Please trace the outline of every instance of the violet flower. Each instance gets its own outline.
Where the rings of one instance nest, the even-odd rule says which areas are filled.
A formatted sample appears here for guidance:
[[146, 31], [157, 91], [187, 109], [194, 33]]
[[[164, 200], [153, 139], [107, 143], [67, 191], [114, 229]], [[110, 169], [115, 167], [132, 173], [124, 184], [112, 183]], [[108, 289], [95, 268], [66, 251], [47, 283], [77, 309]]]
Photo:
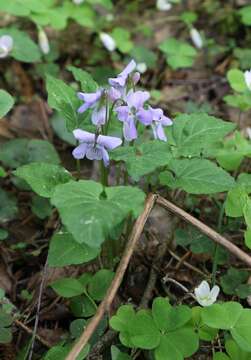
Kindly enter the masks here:
[[105, 124], [106, 118], [106, 107], [103, 100], [104, 95], [104, 91], [103, 89], [99, 89], [94, 93], [86, 93], [78, 92], [77, 94], [79, 99], [84, 101], [84, 104], [79, 107], [78, 112], [83, 114], [86, 110], [90, 109], [94, 109], [93, 110], [91, 118], [93, 124], [97, 126], [100, 126]]
[[136, 119], [137, 121], [137, 113], [142, 109], [145, 102], [149, 99], [150, 95], [147, 91], [138, 91], [134, 92], [130, 90], [125, 99], [126, 105], [119, 106], [114, 109], [117, 114], [118, 118], [123, 124], [123, 131], [124, 137], [128, 142], [137, 138], [137, 130], [135, 124]]
[[120, 138], [108, 136], [101, 135], [97, 135], [80, 129], [77, 129], [73, 131], [74, 136], [80, 143], [72, 152], [74, 159], [82, 159], [86, 157], [90, 160], [103, 160], [105, 166], [107, 167], [109, 164], [109, 156], [108, 151], [113, 149], [121, 145], [122, 141]]
[[162, 109], [158, 108], [159, 109], [153, 109], [150, 105], [147, 110], [143, 108], [142, 108], [137, 112], [137, 116], [140, 122], [145, 125], [151, 125], [153, 130], [153, 134], [155, 139], [158, 139], [163, 141], [167, 141], [167, 139], [164, 131], [163, 126], [169, 126], [173, 123], [171, 119], [165, 116]]
[[116, 78], [109, 78], [108, 81], [111, 86], [118, 87], [125, 87], [127, 80], [129, 76], [136, 68], [136, 62], [133, 60], [131, 60], [131, 61], [121, 73], [120, 72]]

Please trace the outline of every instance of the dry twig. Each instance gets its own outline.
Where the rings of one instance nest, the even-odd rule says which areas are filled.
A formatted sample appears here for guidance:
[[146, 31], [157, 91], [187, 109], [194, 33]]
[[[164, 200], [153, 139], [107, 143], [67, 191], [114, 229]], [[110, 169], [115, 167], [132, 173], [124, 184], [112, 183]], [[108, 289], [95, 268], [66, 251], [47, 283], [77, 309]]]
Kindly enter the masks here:
[[162, 197], [158, 196], [156, 202], [161, 206], [178, 216], [187, 222], [188, 222], [197, 228], [203, 233], [217, 243], [224, 247], [230, 252], [244, 262], [251, 268], [251, 256], [246, 253], [240, 249], [235, 245], [215, 231], [203, 223], [186, 212], [177, 206]]
[[66, 360], [75, 360], [90, 338], [100, 322], [104, 315], [109, 309], [113, 301], [119, 287], [121, 283], [129, 262], [132, 255], [135, 247], [142, 233], [144, 226], [155, 203], [156, 199], [156, 195], [150, 194], [147, 199], [145, 205], [144, 210], [137, 220], [134, 225], [123, 255], [119, 265], [117, 269], [116, 274], [108, 290], [104, 299], [99, 306], [95, 315], [90, 322], [68, 355]]

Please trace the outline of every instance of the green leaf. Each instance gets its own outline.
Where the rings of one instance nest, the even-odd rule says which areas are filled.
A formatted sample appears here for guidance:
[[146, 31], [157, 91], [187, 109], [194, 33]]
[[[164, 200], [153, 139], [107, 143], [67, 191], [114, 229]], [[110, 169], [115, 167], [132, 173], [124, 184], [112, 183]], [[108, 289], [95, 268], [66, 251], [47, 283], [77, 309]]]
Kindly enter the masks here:
[[35, 214], [38, 218], [42, 219], [45, 219], [51, 215], [52, 211], [52, 207], [48, 199], [43, 198], [39, 196], [36, 195], [32, 197], [32, 204], [31, 209], [34, 215]]
[[152, 315], [155, 322], [160, 331], [172, 331], [176, 329], [181, 327], [189, 321], [192, 315], [191, 310], [186, 305], [181, 305], [176, 307], [172, 307], [166, 299], [162, 298], [156, 298], [153, 303], [152, 311]]
[[0, 223], [4, 223], [8, 221], [13, 220], [17, 215], [18, 211], [16, 198], [13, 195], [6, 192], [0, 188], [0, 205], [1, 203], [0, 210]]
[[231, 359], [232, 360], [238, 359], [239, 360], [250, 360], [251, 358], [251, 354], [248, 352], [243, 351], [237, 344], [234, 340], [230, 339], [228, 339], [225, 343], [225, 347], [227, 352]]
[[144, 63], [146, 64], [148, 68], [154, 68], [154, 65], [155, 67], [157, 61], [157, 57], [156, 53], [143, 46], [134, 46], [130, 53], [130, 54], [134, 60], [138, 63]]
[[58, 295], [66, 298], [70, 298], [76, 296], [81, 295], [85, 290], [81, 282], [74, 278], [62, 278], [58, 280], [57, 280], [51, 284], [50, 285], [53, 289]]
[[76, 265], [86, 263], [95, 258], [96, 258], [100, 251], [100, 248], [92, 248], [85, 244], [80, 244], [75, 240], [71, 234], [66, 231], [60, 231], [53, 236], [50, 242], [48, 257], [48, 262], [49, 266], [54, 267], [61, 267], [71, 265]]
[[247, 86], [245, 82], [244, 75], [242, 71], [238, 69], [230, 69], [227, 73], [227, 78], [229, 82], [232, 89], [238, 92], [243, 92], [247, 90]]
[[190, 67], [192, 66], [194, 61], [197, 54], [197, 52], [195, 48], [190, 45], [186, 42], [178, 40], [174, 38], [170, 38], [161, 43], [159, 47], [162, 52], [166, 55], [166, 60], [169, 65], [174, 69], [176, 69], [186, 67]]
[[[236, 295], [242, 298], [245, 298], [249, 295], [251, 295], [251, 285], [245, 284], [248, 279], [249, 275], [248, 271], [240, 270], [230, 267], [225, 275], [221, 276], [221, 286], [225, 294], [232, 295]], [[241, 296], [244, 295], [244, 297]]]
[[245, 241], [245, 245], [250, 249], [251, 249], [251, 229], [249, 226], [245, 232], [244, 237]]
[[122, 332], [129, 332], [130, 324], [132, 322], [134, 322], [135, 314], [135, 312], [132, 305], [124, 305], [120, 306], [117, 312], [110, 320], [110, 325], [114, 330]]
[[112, 32], [111, 35], [112, 37], [115, 41], [118, 49], [123, 53], [128, 53], [132, 50], [134, 45], [130, 38], [131, 34], [127, 29], [120, 27], [115, 27]]
[[[237, 321], [234, 326], [231, 330], [231, 334], [235, 340], [242, 350], [249, 352], [251, 352], [251, 310], [249, 309], [243, 309]], [[234, 316], [235, 318], [235, 313]]]
[[246, 94], [236, 94], [232, 95], [227, 95], [223, 98], [226, 103], [231, 106], [239, 109], [242, 111], [246, 111], [250, 109], [251, 108], [251, 104], [250, 101], [248, 101]]
[[110, 187], [105, 190], [107, 198], [102, 198], [103, 189], [102, 185], [93, 181], [86, 181], [82, 180], [78, 182], [71, 181], [66, 184], [57, 186], [54, 193], [51, 202], [58, 208], [63, 223], [73, 235], [76, 241], [80, 243], [84, 243], [92, 247], [99, 247], [104, 240], [112, 231], [118, 225], [130, 214], [138, 216], [139, 209], [142, 209], [144, 200], [144, 194], [140, 189], [129, 187]]
[[[9, 235], [8, 231], [7, 231], [4, 229], [0, 228], [0, 241], [7, 239], [7, 238]], [[1, 290], [0, 288], [0, 292], [1, 294]], [[0, 298], [1, 300], [1, 295]]]
[[27, 182], [34, 192], [43, 197], [48, 198], [52, 196], [56, 187], [61, 184], [64, 184], [70, 181], [72, 178], [71, 174], [65, 169], [62, 166], [46, 163], [35, 162], [18, 168], [14, 173], [14, 174]]
[[237, 180], [237, 184], [244, 187], [247, 193], [251, 193], [251, 174], [246, 173], [242, 173], [238, 176]]
[[10, 325], [11, 327], [12, 321], [12, 316], [6, 313], [2, 310], [0, 308], [0, 344], [10, 343], [12, 339], [12, 335]]
[[72, 337], [76, 339], [77, 338], [81, 335], [83, 331], [87, 324], [86, 320], [84, 319], [77, 319], [73, 321], [72, 321], [70, 325], [70, 330], [69, 328]]
[[68, 66], [67, 70], [71, 71], [76, 81], [79, 81], [81, 85], [81, 90], [82, 92], [91, 93], [96, 91], [98, 87], [98, 84], [97, 84], [89, 73], [79, 68], [72, 66]]
[[172, 160], [168, 166], [172, 173], [168, 171], [160, 173], [160, 180], [161, 184], [166, 185], [174, 189], [176, 188], [180, 188], [191, 194], [210, 194], [214, 193], [227, 191], [234, 187], [234, 179], [229, 174], [212, 162], [208, 160], [204, 159], [185, 159], [181, 160]]
[[250, 26], [251, 24], [251, 6], [246, 6], [242, 7], [239, 11], [239, 13], [241, 17], [241, 22], [245, 25], [246, 25]]
[[172, 139], [170, 142], [172, 146], [173, 145], [175, 152], [174, 151], [175, 156], [187, 156], [189, 157], [198, 156], [211, 145], [218, 141], [222, 141], [222, 138], [235, 129], [235, 125], [233, 123], [227, 122], [204, 113], [194, 113], [192, 114], [183, 114], [176, 117], [173, 124], [170, 128]]
[[116, 346], [112, 345], [111, 348], [111, 352], [112, 360], [132, 360], [132, 359], [129, 355], [125, 353], [120, 351]]
[[164, 335], [162, 335], [160, 340], [160, 344], [159, 345], [154, 351], [155, 360], [184, 360], [183, 354], [176, 347], [173, 343], [172, 339]]
[[60, 160], [58, 154], [55, 149], [53, 145], [47, 141], [43, 140], [14, 139], [7, 142], [3, 144], [0, 148], [0, 160], [6, 167], [15, 168], [19, 166], [34, 162], [41, 162], [55, 164], [59, 164]]
[[3, 117], [10, 111], [14, 104], [14, 100], [12, 96], [9, 93], [4, 90], [0, 89], [0, 119]]
[[124, 161], [126, 165], [127, 170], [130, 176], [137, 182], [141, 177], [154, 171], [158, 168], [164, 166], [168, 164], [171, 158], [170, 148], [167, 143], [155, 140], [156, 141], [150, 141], [138, 146], [119, 147], [115, 150], [111, 152], [111, 159], [118, 161]]
[[243, 210], [244, 206], [248, 200], [248, 195], [245, 190], [243, 186], [236, 186], [228, 192], [225, 205], [225, 211], [227, 216], [234, 217], [239, 217], [243, 216]]
[[80, 125], [79, 116], [77, 110], [81, 103], [77, 96], [77, 95], [73, 88], [67, 85], [61, 80], [48, 75], [47, 77], [46, 86], [48, 94], [48, 100], [49, 106], [58, 111], [59, 115], [66, 120], [66, 126], [69, 131], [72, 131]]
[[70, 144], [71, 145], [76, 146], [77, 142], [73, 135], [73, 133], [67, 130], [65, 121], [59, 114], [55, 113], [50, 120], [51, 120], [51, 124], [56, 135], [62, 140]]
[[105, 269], [101, 269], [96, 273], [95, 274], [90, 281], [88, 287], [88, 291], [92, 298], [97, 301], [101, 301], [104, 297], [114, 277], [114, 272], [110, 270]]
[[134, 347], [150, 350], [155, 348], [159, 345], [160, 341], [160, 334], [151, 315], [149, 314], [147, 310], [139, 310], [136, 314], [133, 322], [130, 322], [129, 327], [129, 333], [130, 339]]
[[210, 306], [203, 308], [201, 312], [202, 319], [204, 323], [210, 327], [219, 329], [228, 330], [233, 329], [238, 321], [242, 313], [243, 309], [240, 303], [234, 302], [226, 302], [222, 304], [214, 304]]
[[214, 360], [231, 360], [226, 354], [221, 352], [218, 352], [214, 354], [213, 359]]
[[244, 204], [243, 208], [243, 212], [246, 223], [249, 228], [251, 228], [251, 200], [249, 197], [246, 202]]
[[70, 301], [70, 308], [74, 316], [79, 317], [89, 317], [95, 314], [97, 308], [95, 304], [90, 298], [85, 295], [80, 295], [82, 296], [73, 297]]
[[41, 55], [40, 51], [38, 47], [25, 32], [23, 32], [14, 28], [1, 28], [0, 31], [0, 36], [5, 35], [7, 34], [13, 38], [13, 47], [10, 53], [10, 55], [19, 61], [31, 63], [40, 61]]

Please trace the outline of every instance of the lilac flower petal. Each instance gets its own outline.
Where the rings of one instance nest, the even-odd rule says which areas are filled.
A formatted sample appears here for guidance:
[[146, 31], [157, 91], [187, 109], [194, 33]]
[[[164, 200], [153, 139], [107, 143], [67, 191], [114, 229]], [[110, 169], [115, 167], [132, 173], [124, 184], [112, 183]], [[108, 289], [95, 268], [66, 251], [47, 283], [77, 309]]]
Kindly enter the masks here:
[[139, 121], [146, 126], [150, 125], [151, 124], [153, 120], [152, 113], [150, 110], [146, 110], [143, 108], [139, 109], [139, 110], [136, 115]]
[[109, 78], [108, 81], [111, 86], [116, 87], [124, 87], [126, 83], [127, 79], [127, 77], [119, 76], [115, 78]]
[[82, 143], [73, 150], [72, 154], [75, 159], [83, 159], [85, 157], [88, 145], [89, 144], [83, 143]]
[[132, 73], [136, 68], [136, 62], [133, 60], [129, 61], [131, 62], [125, 67], [125, 69], [117, 76], [128, 77], [128, 75]]
[[117, 107], [116, 107], [115, 111], [117, 114], [119, 120], [123, 122], [127, 120], [129, 115], [130, 115], [130, 108], [127, 106], [119, 106]]
[[105, 167], [109, 166], [109, 155], [106, 149], [105, 148], [101, 148], [103, 161], [105, 166]]
[[89, 145], [87, 149], [86, 156], [89, 160], [101, 160], [103, 157], [102, 151], [100, 147], [99, 146]]
[[170, 118], [165, 116], [166, 115], [163, 115], [161, 121], [162, 125], [165, 126], [169, 126], [173, 124], [173, 122]]
[[161, 123], [157, 124], [155, 129], [157, 138], [160, 140], [165, 141], [167, 141], [167, 139], [163, 128]]
[[122, 140], [120, 138], [114, 137], [109, 136], [99, 135], [97, 141], [97, 142], [100, 146], [104, 147], [109, 150], [111, 150], [121, 145], [122, 144]]
[[131, 141], [137, 138], [137, 130], [135, 126], [134, 120], [133, 118], [129, 118], [128, 121], [125, 121], [123, 127], [123, 131], [124, 137], [127, 141]]
[[102, 94], [102, 91], [98, 90], [97, 92], [93, 93], [86, 93], [78, 92], [77, 95], [79, 99], [89, 103], [93, 103], [92, 104], [98, 101], [100, 98]]
[[127, 98], [127, 102], [130, 107], [134, 107], [137, 109], [143, 107], [144, 103], [150, 98], [150, 94], [146, 91], [139, 91], [133, 92], [132, 90], [128, 93]]
[[122, 96], [121, 97], [121, 92], [120, 90], [113, 87], [111, 87], [108, 91], [108, 96], [110, 100], [114, 102], [115, 101], [121, 98]]
[[97, 126], [104, 125], [106, 120], [106, 108], [107, 107], [103, 106], [100, 108], [95, 108], [92, 113], [92, 117], [91, 119], [93, 124]]
[[152, 116], [154, 121], [160, 121], [163, 116], [163, 110], [159, 108], [155, 109], [150, 106], [149, 105], [149, 109], [152, 113]]
[[85, 103], [79, 107], [77, 111], [79, 113], [83, 113], [87, 110], [92, 106], [90, 103]]
[[94, 143], [95, 141], [95, 134], [93, 134], [89, 132], [79, 129], [75, 129], [73, 132], [74, 137], [81, 142], [90, 143]]

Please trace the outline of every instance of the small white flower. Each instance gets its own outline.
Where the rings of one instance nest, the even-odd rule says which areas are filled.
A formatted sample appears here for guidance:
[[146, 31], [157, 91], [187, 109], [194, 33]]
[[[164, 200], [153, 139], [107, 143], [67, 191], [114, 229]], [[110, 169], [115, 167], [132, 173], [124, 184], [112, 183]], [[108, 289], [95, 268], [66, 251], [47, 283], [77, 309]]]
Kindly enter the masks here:
[[251, 140], [251, 127], [247, 127], [246, 130], [247, 135], [250, 140]]
[[195, 46], [199, 49], [201, 49], [203, 46], [203, 41], [201, 36], [199, 32], [196, 28], [191, 28], [190, 32], [190, 36]]
[[219, 286], [216, 285], [210, 290], [209, 284], [205, 281], [202, 281], [201, 283], [194, 291], [196, 299], [199, 304], [204, 307], [212, 305], [216, 301], [217, 297], [219, 294], [220, 290]]
[[8, 56], [13, 47], [13, 38], [11, 36], [7, 35], [4, 35], [0, 37], [0, 58], [4, 58]]
[[249, 90], [251, 90], [251, 70], [247, 71], [245, 71], [244, 76], [246, 84]]
[[102, 31], [99, 35], [101, 41], [104, 46], [108, 51], [113, 52], [116, 48], [116, 43], [114, 39], [113, 40], [112, 36], [107, 33], [103, 32]]
[[42, 29], [40, 29], [38, 33], [38, 39], [39, 45], [41, 49], [41, 50], [44, 54], [48, 54], [50, 51], [50, 47], [48, 38], [44, 30]]
[[172, 5], [169, 0], [157, 0], [156, 6], [158, 10], [163, 11], [169, 11], [172, 7]]
[[79, 5], [85, 1], [86, 0], [73, 0], [73, 3], [77, 5]]
[[147, 71], [147, 67], [146, 63], [142, 62], [143, 63], [138, 63], [136, 67], [136, 71], [137, 70], [142, 74], [146, 72]]

